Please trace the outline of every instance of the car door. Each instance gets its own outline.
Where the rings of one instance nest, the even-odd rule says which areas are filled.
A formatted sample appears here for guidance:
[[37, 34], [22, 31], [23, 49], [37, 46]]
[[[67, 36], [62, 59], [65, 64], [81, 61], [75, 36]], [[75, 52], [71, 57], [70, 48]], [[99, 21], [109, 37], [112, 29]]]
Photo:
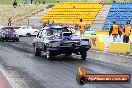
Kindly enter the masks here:
[[25, 36], [26, 35], [25, 30], [26, 27], [21, 26], [23, 27], [16, 29], [15, 30], [18, 35]]
[[21, 31], [22, 31], [23, 36], [26, 36], [29, 31], [28, 27], [27, 26], [23, 26], [25, 27], [22, 27]]

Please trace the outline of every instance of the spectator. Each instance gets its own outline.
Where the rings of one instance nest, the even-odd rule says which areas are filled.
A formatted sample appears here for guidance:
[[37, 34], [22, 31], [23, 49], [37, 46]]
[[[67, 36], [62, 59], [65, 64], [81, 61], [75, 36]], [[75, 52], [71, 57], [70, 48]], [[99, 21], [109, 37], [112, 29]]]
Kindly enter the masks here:
[[28, 4], [27, 0], [25, 0], [24, 3], [24, 5]]
[[13, 3], [13, 7], [16, 8], [17, 6], [17, 1], [15, 0]]
[[104, 1], [100, 1], [99, 4], [104, 4]]
[[124, 43], [128, 43], [129, 42], [129, 38], [131, 31], [130, 21], [127, 21], [125, 26], [123, 30], [123, 41]]
[[59, 1], [61, 0], [57, 0], [57, 3], [61, 2]]
[[31, 5], [33, 2], [33, 0], [31, 0]]
[[8, 20], [8, 26], [11, 26], [11, 23], [12, 19], [10, 17]]
[[113, 0], [113, 3], [116, 3], [116, 0]]
[[82, 21], [82, 19], [80, 19], [79, 27], [80, 31], [80, 35], [83, 35], [84, 34], [85, 26], [85, 25]]
[[116, 42], [117, 41], [117, 37], [119, 33], [119, 29], [118, 26], [115, 21], [113, 21], [113, 25], [111, 27], [109, 33], [109, 37], [112, 33], [113, 38], [113, 42]]

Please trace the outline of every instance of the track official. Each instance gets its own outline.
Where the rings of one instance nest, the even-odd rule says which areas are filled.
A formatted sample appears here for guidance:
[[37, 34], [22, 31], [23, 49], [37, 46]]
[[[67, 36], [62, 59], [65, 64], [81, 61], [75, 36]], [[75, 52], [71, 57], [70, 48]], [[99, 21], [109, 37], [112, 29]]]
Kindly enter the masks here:
[[82, 21], [82, 19], [80, 19], [79, 27], [80, 31], [80, 35], [83, 35], [85, 30], [85, 25]]
[[119, 35], [119, 30], [118, 26], [115, 21], [113, 21], [113, 25], [111, 27], [109, 33], [109, 37], [112, 33], [113, 38], [113, 42], [116, 42], [117, 41], [118, 33]]
[[129, 41], [129, 37], [131, 33], [131, 30], [130, 21], [127, 21], [125, 26], [123, 30], [123, 41], [124, 43], [128, 43]]

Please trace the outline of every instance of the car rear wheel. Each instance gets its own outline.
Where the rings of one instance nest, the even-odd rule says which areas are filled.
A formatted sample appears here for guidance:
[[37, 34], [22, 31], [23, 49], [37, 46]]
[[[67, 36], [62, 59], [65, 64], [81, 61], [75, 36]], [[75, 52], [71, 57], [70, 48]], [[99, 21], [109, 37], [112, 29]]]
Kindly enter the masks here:
[[16, 42], [19, 42], [19, 38], [18, 39], [17, 37]]
[[29, 33], [25, 34], [29, 37], [31, 37], [31, 34]]
[[4, 42], [4, 40], [5, 39], [1, 38], [1, 41]]
[[15, 42], [15, 39], [13, 39], [13, 42]]
[[42, 53], [38, 50], [39, 49], [35, 47], [35, 56], [40, 56], [41, 54]]
[[80, 52], [82, 60], [86, 60], [87, 54], [87, 52], [85, 51], [81, 51], [83, 52]]

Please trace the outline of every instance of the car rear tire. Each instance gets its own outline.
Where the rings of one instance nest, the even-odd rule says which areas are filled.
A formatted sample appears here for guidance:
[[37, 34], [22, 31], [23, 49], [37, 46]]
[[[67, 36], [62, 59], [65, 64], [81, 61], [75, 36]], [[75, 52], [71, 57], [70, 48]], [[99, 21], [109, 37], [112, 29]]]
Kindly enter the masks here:
[[6, 39], [6, 42], [8, 42], [8, 39]]
[[13, 42], [15, 42], [15, 39], [13, 39]]
[[83, 52], [80, 52], [82, 60], [86, 60], [87, 54], [87, 52], [85, 51], [81, 51]]
[[47, 50], [46, 53], [46, 57], [48, 60], [52, 60], [53, 58], [53, 57], [52, 53]]
[[40, 56], [41, 54], [42, 53], [38, 50], [39, 49], [35, 47], [35, 56]]
[[25, 34], [29, 37], [31, 37], [31, 34], [29, 33]]
[[1, 41], [4, 42], [4, 39], [2, 37]]
[[19, 38], [15, 40], [17, 41], [15, 42], [19, 42]]

